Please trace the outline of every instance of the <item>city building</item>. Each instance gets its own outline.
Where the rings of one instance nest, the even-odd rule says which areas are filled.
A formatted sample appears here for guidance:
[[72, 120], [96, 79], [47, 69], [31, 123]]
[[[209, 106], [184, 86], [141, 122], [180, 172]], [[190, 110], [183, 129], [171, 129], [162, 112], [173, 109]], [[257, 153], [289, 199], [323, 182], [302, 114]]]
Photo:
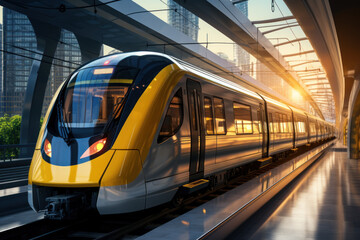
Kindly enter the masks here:
[[[3, 51], [2, 51], [3, 49], [2, 44], [3, 46], [2, 42], [3, 38], [2, 35], [3, 37], [3, 26], [4, 25], [0, 24], [0, 50], [1, 48], [0, 55], [0, 97], [3, 90], [3, 80], [2, 82], [3, 76], [3, 70], [2, 66], [4, 65], [2, 65], [3, 59]], [[0, 105], [1, 107], [1, 103]]]
[[[27, 84], [28, 78], [34, 58], [37, 47], [35, 35], [31, 24], [28, 18], [24, 15], [4, 7], [3, 12], [3, 51], [4, 51], [2, 64], [3, 70], [3, 77], [1, 83], [1, 95], [0, 116], [6, 114], [11, 115], [21, 115]], [[50, 75], [45, 95], [42, 114], [45, 115], [45, 111], [53, 95], [58, 87], [69, 74], [72, 71], [76, 68], [81, 61], [81, 56], [79, 47], [76, 39], [74, 35], [66, 30], [62, 30], [60, 42], [58, 45]]]
[[[240, 69], [242, 71], [249, 75], [252, 75], [251, 71], [250, 60], [250, 56], [248, 52], [238, 45], [234, 45], [234, 55], [236, 63], [236, 64]], [[233, 1], [234, 6], [236, 6], [247, 18], [248, 16], [248, 0], [236, 0], [238, 1]]]
[[27, 81], [30, 71], [34, 55], [34, 51], [36, 51], [36, 39], [31, 25], [27, 17], [12, 10], [4, 8], [3, 11], [3, 48], [4, 52], [3, 59], [3, 74], [2, 85], [1, 102], [0, 117], [5, 114], [14, 115], [18, 114], [21, 115], [24, 96], [25, 96]]
[[195, 15], [178, 4], [172, 0], [168, 0], [167, 4], [171, 10], [168, 13], [168, 18], [169, 24], [173, 26], [173, 27], [187, 35], [196, 41], [198, 40], [199, 22], [199, 18]]

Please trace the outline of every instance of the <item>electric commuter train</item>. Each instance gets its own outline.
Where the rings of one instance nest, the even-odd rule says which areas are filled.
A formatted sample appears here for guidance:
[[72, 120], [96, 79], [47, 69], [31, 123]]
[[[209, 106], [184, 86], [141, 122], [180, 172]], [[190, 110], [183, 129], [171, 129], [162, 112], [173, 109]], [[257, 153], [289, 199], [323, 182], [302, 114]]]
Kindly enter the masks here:
[[28, 199], [30, 206], [36, 211], [45, 210], [46, 218], [63, 219], [89, 209], [96, 209], [101, 215], [133, 212], [149, 208], [171, 201], [179, 190], [205, 184], [212, 184], [220, 174], [235, 168], [300, 146], [328, 139], [334, 136], [334, 127], [322, 120], [282, 103], [247, 89], [235, 83], [210, 73], [168, 55], [152, 52], [134, 52], [111, 55], [95, 60], [79, 68], [60, 86], [51, 103], [41, 128], [29, 172]]

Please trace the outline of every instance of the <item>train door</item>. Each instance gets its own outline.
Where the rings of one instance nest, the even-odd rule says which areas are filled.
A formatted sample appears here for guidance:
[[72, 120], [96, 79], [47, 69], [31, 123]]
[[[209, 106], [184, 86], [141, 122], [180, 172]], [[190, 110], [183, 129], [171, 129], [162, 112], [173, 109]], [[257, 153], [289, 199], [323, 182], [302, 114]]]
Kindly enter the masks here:
[[266, 158], [268, 157], [269, 147], [269, 142], [268, 137], [269, 139], [268, 127], [267, 122], [265, 109], [263, 104], [261, 102], [259, 105], [259, 112], [258, 117], [260, 122], [261, 130], [260, 134], [262, 134], [262, 158]]
[[203, 178], [204, 174], [204, 168], [205, 146], [205, 132], [204, 125], [202, 92], [200, 83], [196, 81], [188, 79], [187, 82], [187, 88], [189, 116], [191, 135], [191, 149], [189, 169], [189, 178], [190, 182], [194, 181], [198, 179]]
[[294, 150], [297, 145], [296, 140], [298, 139], [297, 132], [298, 134], [298, 130], [294, 127], [296, 127], [295, 125], [295, 121], [300, 121], [296, 119], [295, 120], [295, 115], [292, 109], [291, 110], [291, 126], [293, 130], [292, 132], [293, 136], [292, 138], [293, 144], [293, 146]]
[[269, 136], [269, 140], [268, 138], [269, 146], [269, 152], [271, 148], [272, 151], [273, 150], [274, 150], [275, 133], [274, 132], [275, 130], [274, 129], [275, 125], [274, 127], [273, 113], [269, 111], [269, 110], [267, 107], [268, 113], [268, 120], [269, 130], [268, 128]]
[[310, 120], [308, 116], [306, 114], [306, 124], [307, 138], [307, 144], [310, 144], [311, 140], [310, 124]]

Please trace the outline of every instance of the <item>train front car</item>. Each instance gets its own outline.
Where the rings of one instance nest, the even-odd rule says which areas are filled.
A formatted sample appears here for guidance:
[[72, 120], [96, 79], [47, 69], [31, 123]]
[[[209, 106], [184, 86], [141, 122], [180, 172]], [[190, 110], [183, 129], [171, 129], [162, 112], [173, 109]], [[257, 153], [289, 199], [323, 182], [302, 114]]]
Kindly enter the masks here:
[[[122, 213], [144, 209], [146, 195], [144, 175], [142, 165], [149, 149], [166, 103], [166, 96], [161, 91], [173, 88], [177, 81], [171, 79], [179, 69], [170, 59], [158, 54], [140, 53], [116, 54], [93, 61], [74, 72], [58, 91], [50, 106], [39, 135], [29, 173], [28, 200], [31, 207], [36, 211], [45, 210], [46, 217], [53, 219], [62, 219], [71, 218], [91, 209], [95, 209], [102, 214]], [[153, 123], [155, 126], [143, 123]]]

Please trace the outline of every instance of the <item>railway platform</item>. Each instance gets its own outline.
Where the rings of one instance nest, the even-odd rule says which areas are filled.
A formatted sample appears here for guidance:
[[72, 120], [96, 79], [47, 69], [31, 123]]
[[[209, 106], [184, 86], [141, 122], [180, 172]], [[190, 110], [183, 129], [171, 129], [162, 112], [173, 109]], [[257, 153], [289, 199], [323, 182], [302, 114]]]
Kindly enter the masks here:
[[[337, 171], [325, 164], [330, 161], [334, 164], [336, 158], [333, 154], [338, 154], [345, 163], [348, 159], [346, 157], [346, 152], [341, 152], [344, 148], [337, 145], [333, 147], [334, 141], [320, 146], [304, 154], [297, 157], [290, 161], [275, 168], [216, 198], [195, 209], [151, 231], [139, 238], [140, 239], [223, 239], [227, 237], [230, 239], [249, 239], [253, 236], [248, 236], [243, 238], [243, 233], [238, 229], [244, 229], [244, 232], [253, 227], [247, 223], [247, 219], [255, 213], [261, 216], [262, 206], [275, 210], [271, 203], [270, 199], [283, 189], [289, 183], [296, 178], [296, 182], [305, 176], [311, 175], [311, 172], [315, 170], [323, 172], [329, 178], [321, 180], [315, 177], [314, 182], [310, 181], [305, 186], [316, 188], [323, 185], [330, 185], [338, 180], [332, 178], [337, 176], [330, 171]], [[290, 233], [293, 225], [296, 231], [297, 225], [295, 224], [287, 224], [286, 219], [282, 222], [287, 228], [282, 237], [288, 239]], [[315, 228], [318, 219], [314, 218], [305, 219], [304, 228], [308, 224]], [[331, 200], [334, 196], [326, 196], [324, 191], [322, 191], [324, 200], [316, 203], [318, 208], [323, 207], [322, 204], [326, 204], [327, 197]], [[309, 213], [314, 212], [309, 202], [310, 209], [307, 209], [306, 200], [301, 209], [293, 208], [300, 212], [305, 211]], [[273, 235], [276, 240], [276, 234], [270, 235], [264, 232], [261, 236], [266, 239]], [[305, 239], [307, 235], [303, 236], [298, 239]], [[341, 177], [347, 177], [344, 172]], [[271, 227], [265, 229], [271, 232]], [[336, 207], [333, 211], [340, 210]], [[298, 235], [301, 235], [301, 228]], [[356, 197], [351, 201], [356, 201]], [[326, 221], [320, 224], [326, 224]], [[322, 228], [326, 229], [327, 225]], [[303, 234], [307, 234], [306, 230]], [[306, 214], [301, 215], [306, 217]]]
[[27, 199], [27, 185], [21, 185], [23, 186], [12, 187], [0, 189], [0, 232], [32, 222], [37, 220], [43, 218], [43, 213], [38, 214], [33, 211], [28, 204]]
[[29, 168], [30, 160], [32, 160], [28, 158], [22, 159], [14, 159], [7, 161], [1, 161], [0, 164], [0, 232], [5, 231], [5, 230], [32, 222], [42, 217], [42, 214], [37, 214], [32, 210], [28, 204], [27, 199], [27, 180]]
[[29, 169], [30, 159], [17, 159], [9, 161], [0, 161], [0, 217], [8, 215], [16, 212], [20, 212], [24, 210], [29, 210], [30, 208], [27, 202], [27, 181], [28, 173]]
[[309, 169], [292, 183], [278, 195], [270, 201], [259, 211], [250, 218], [230, 235], [228, 239], [298, 239], [358, 239], [360, 235], [360, 164], [359, 160], [348, 158], [346, 148], [341, 144], [338, 143], [327, 152]]

